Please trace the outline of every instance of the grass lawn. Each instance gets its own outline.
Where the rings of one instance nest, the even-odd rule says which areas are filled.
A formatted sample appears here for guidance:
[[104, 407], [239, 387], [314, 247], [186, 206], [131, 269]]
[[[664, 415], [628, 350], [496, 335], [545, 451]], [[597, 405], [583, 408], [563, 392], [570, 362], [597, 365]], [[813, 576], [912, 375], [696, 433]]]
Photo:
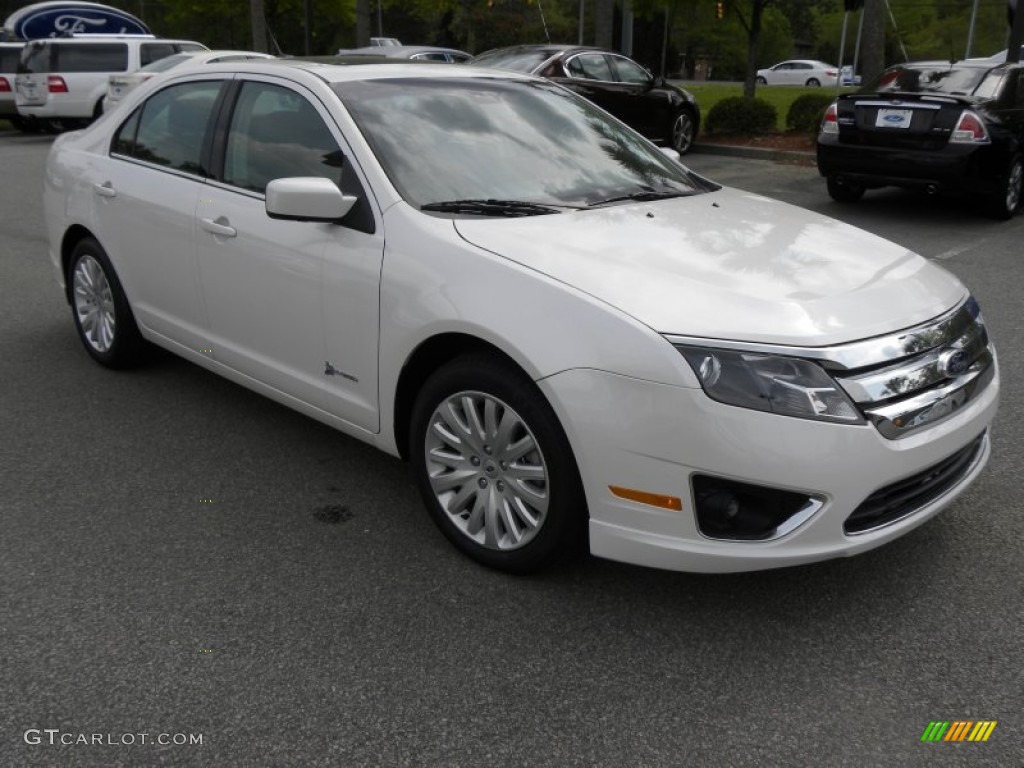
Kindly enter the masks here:
[[[786, 119], [790, 105], [797, 98], [806, 93], [834, 95], [835, 88], [787, 86], [757, 86], [755, 96], [773, 105], [776, 109], [778, 130], [784, 132], [786, 128]], [[692, 93], [696, 99], [702, 115], [702, 130], [704, 118], [713, 105], [724, 98], [743, 95], [741, 85], [718, 84], [713, 82], [690, 84], [684, 86], [686, 90]], [[856, 88], [843, 88], [840, 92], [852, 92]]]

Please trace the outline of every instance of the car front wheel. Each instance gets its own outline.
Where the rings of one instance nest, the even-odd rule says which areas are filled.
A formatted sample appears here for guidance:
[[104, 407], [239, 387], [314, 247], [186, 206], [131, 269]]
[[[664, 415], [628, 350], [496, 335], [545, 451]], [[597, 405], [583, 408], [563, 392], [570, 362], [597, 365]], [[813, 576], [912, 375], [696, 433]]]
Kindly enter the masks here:
[[414, 407], [410, 435], [410, 455], [419, 490], [434, 522], [456, 547], [482, 564], [513, 573], [529, 573], [545, 567], [572, 549], [584, 533], [585, 510], [581, 485], [571, 449], [554, 412], [533, 382], [511, 363], [490, 356], [472, 355], [458, 358], [437, 371], [425, 382]]
[[767, 85], [767, 81], [765, 77], [759, 75], [756, 79], [757, 84], [762, 86]]
[[865, 188], [861, 185], [847, 181], [836, 176], [830, 176], [826, 178], [828, 192], [831, 197], [838, 202], [846, 203], [850, 203], [858, 201], [862, 198], [865, 192]]
[[1007, 167], [1007, 171], [999, 191], [993, 195], [989, 204], [990, 213], [992, 217], [1001, 220], [1006, 220], [1012, 218], [1020, 208], [1024, 183], [1024, 162], [1020, 155], [1014, 155]]
[[673, 118], [667, 140], [668, 145], [682, 155], [686, 154], [692, 147], [696, 135], [697, 127], [695, 117], [687, 110], [682, 108]]
[[124, 368], [137, 364], [140, 360], [145, 343], [140, 335], [120, 282], [104, 250], [94, 238], [86, 237], [76, 245], [69, 261], [67, 278], [74, 321], [79, 336], [88, 353], [100, 364], [113, 368]]

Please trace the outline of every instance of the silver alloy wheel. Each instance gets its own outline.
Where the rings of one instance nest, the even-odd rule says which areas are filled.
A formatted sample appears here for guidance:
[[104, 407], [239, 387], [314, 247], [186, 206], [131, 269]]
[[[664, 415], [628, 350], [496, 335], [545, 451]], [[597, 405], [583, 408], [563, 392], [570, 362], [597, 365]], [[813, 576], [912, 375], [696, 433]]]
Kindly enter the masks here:
[[115, 341], [116, 322], [114, 302], [111, 288], [103, 269], [97, 260], [87, 253], [76, 263], [73, 275], [73, 298], [75, 312], [83, 335], [88, 344], [99, 353], [106, 353]]
[[685, 153], [689, 150], [693, 140], [694, 134], [694, 124], [692, 118], [686, 111], [682, 111], [676, 117], [673, 123], [672, 132], [672, 147], [681, 154]]
[[488, 549], [504, 551], [519, 549], [532, 541], [545, 524], [550, 498], [547, 466], [537, 440], [527, 424], [511, 407], [491, 394], [475, 391], [462, 391], [449, 396], [432, 412], [425, 438], [425, 462], [430, 484], [437, 501], [455, 527], [474, 542]]
[[1006, 190], [1005, 203], [1008, 212], [1014, 212], [1020, 204], [1022, 191], [1022, 186], [1024, 186], [1024, 164], [1019, 159], [1014, 161], [1010, 169]]

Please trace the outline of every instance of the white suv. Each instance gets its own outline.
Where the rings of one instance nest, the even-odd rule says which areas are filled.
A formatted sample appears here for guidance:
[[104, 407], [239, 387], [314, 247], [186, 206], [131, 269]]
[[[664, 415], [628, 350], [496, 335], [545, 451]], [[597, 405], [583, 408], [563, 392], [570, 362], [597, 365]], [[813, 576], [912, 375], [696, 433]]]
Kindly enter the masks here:
[[178, 52], [207, 50], [204, 45], [193, 41], [171, 40], [145, 36], [94, 35], [29, 41], [24, 47], [16, 79], [16, 101], [18, 114], [28, 118], [64, 121], [90, 121], [101, 114], [109, 76], [116, 73], [133, 72], [154, 61]]
[[23, 122], [17, 112], [14, 96], [15, 73], [16, 73], [23, 43], [14, 43], [2, 42], [0, 46], [0, 119], [6, 119], [12, 122], [16, 127], [21, 128]]

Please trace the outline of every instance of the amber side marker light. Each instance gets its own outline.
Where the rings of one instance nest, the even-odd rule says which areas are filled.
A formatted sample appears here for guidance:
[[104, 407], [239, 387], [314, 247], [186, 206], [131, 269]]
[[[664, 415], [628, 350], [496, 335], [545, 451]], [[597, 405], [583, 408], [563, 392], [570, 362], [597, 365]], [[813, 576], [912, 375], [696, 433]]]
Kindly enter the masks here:
[[609, 486], [609, 489], [615, 496], [649, 505], [674, 511], [682, 511], [682, 504], [680, 498], [666, 495], [615, 486]]

